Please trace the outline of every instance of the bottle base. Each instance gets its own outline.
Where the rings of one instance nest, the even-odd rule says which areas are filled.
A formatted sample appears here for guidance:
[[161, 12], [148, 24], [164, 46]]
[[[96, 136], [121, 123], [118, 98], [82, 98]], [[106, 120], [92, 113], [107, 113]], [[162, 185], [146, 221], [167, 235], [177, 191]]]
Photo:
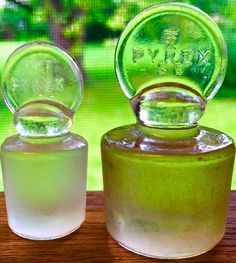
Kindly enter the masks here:
[[159, 259], [173, 260], [178, 259], [182, 259], [195, 257], [203, 254], [209, 251], [215, 247], [216, 245], [208, 249], [193, 253], [189, 254], [178, 255], [174, 256], [169, 255], [167, 256], [163, 254], [158, 254], [158, 253], [154, 255], [150, 254], [143, 253], [139, 251], [137, 251], [115, 240], [118, 244], [127, 250], [134, 253], [145, 257]]
[[18, 232], [14, 230], [10, 227], [10, 228], [14, 234], [25, 239], [34, 240], [52, 240], [61, 238], [71, 234], [72, 233], [79, 229], [82, 224], [73, 229], [65, 233], [59, 234], [61, 235], [46, 237], [35, 236], [27, 235], [23, 234]]

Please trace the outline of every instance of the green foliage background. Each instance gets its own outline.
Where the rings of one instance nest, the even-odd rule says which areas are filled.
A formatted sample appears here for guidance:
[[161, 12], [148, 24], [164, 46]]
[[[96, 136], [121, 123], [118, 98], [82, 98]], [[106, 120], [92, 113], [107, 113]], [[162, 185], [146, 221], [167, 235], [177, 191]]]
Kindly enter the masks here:
[[[102, 176], [100, 156], [100, 138], [107, 131], [115, 127], [136, 122], [128, 102], [121, 90], [115, 76], [113, 59], [116, 41], [124, 27], [132, 17], [150, 4], [159, 3], [164, 1], [143, 0], [139, 1], [125, 0], [80, 0], [27, 0], [22, 1], [7, 0], [0, 10], [0, 73], [7, 58], [15, 48], [25, 42], [33, 40], [47, 40], [55, 42], [69, 50], [83, 70], [85, 81], [84, 99], [81, 106], [74, 119], [73, 132], [79, 133], [87, 139], [89, 144], [88, 189], [93, 190], [102, 189]], [[235, 89], [236, 77], [236, 0], [213, 1], [195, 0], [181, 1], [181, 2], [193, 4], [209, 14], [217, 23], [221, 29], [227, 42], [229, 57], [229, 64], [225, 81], [222, 89], [208, 106], [205, 116], [201, 119], [201, 124], [216, 128], [228, 134], [236, 140], [236, 127], [235, 123], [236, 109], [236, 93]], [[1, 116], [0, 144], [7, 137], [16, 132], [12, 124], [12, 115], [0, 98]], [[236, 189], [236, 172], [233, 182], [233, 188]]]

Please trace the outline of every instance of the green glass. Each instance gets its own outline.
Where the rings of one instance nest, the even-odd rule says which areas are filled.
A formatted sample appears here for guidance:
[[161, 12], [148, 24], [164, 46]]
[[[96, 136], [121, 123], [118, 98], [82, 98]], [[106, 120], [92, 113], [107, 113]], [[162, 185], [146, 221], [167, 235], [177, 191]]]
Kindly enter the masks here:
[[33, 42], [20, 47], [9, 57], [4, 68], [2, 76], [2, 88], [4, 100], [9, 108], [14, 114], [14, 124], [19, 134], [7, 138], [1, 146], [1, 158], [6, 205], [9, 225], [13, 232], [22, 237], [32, 239], [52, 239], [64, 236], [76, 230], [81, 225], [85, 218], [87, 151], [87, 143], [85, 139], [78, 135], [69, 132], [72, 122], [73, 116], [81, 101], [83, 86], [83, 80], [77, 65], [66, 51], [53, 44], [45, 42]]
[[115, 58], [117, 77], [124, 92], [129, 99], [137, 120], [137, 124], [116, 128], [106, 133], [101, 141], [107, 228], [112, 237], [122, 246], [129, 250], [147, 257], [173, 259], [190, 257], [204, 253], [216, 245], [224, 235], [228, 202], [234, 161], [235, 149], [233, 140], [225, 134], [216, 130], [199, 126], [198, 121], [203, 114], [208, 100], [212, 98], [220, 87], [226, 71], [227, 55], [224, 39], [216, 24], [201, 10], [185, 4], [171, 3], [151, 6], [132, 19], [123, 32], [117, 45]]

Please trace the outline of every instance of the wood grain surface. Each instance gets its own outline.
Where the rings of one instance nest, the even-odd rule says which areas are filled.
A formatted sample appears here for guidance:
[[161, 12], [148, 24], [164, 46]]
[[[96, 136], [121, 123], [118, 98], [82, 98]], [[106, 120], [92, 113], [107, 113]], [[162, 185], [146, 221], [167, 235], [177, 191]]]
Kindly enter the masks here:
[[231, 192], [230, 205], [226, 232], [223, 239], [214, 249], [203, 255], [189, 259], [179, 260], [158, 260], [146, 258], [127, 251], [114, 242], [106, 230], [103, 204], [104, 200], [102, 192], [89, 192], [87, 195], [87, 216], [85, 222], [80, 229], [66, 237], [60, 239], [48, 241], [32, 241], [21, 238], [12, 233], [7, 224], [6, 212], [3, 193], [0, 193], [0, 263], [42, 263], [81, 262], [90, 263], [97, 262], [101, 263], [105, 262], [126, 263], [130, 262], [137, 263], [146, 262], [184, 263], [188, 262], [201, 263], [236, 263], [236, 192]]

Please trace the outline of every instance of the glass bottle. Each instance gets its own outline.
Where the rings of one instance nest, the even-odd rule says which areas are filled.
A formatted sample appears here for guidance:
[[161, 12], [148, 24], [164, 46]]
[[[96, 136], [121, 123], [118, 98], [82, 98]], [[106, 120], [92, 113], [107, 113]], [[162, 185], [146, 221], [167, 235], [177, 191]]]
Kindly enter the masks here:
[[2, 76], [2, 88], [4, 100], [9, 108], [14, 114], [14, 124], [19, 134], [7, 138], [1, 146], [1, 158], [7, 213], [9, 226], [15, 234], [30, 239], [52, 239], [64, 236], [78, 229], [85, 218], [86, 186], [87, 152], [87, 143], [85, 139], [78, 135], [69, 132], [72, 124], [72, 118], [80, 103], [82, 95], [83, 83], [82, 76], [76, 64], [67, 52], [55, 45], [45, 42], [33, 42], [20, 47], [8, 58]]
[[117, 77], [124, 92], [129, 99], [138, 123], [113, 129], [104, 135], [101, 142], [107, 228], [112, 237], [122, 246], [131, 251], [148, 257], [169, 259], [186, 258], [201, 254], [213, 248], [224, 236], [228, 199], [230, 190], [235, 150], [233, 140], [225, 134], [216, 130], [198, 125], [198, 121], [203, 114], [208, 100], [212, 98], [220, 87], [225, 75], [227, 60], [226, 46], [223, 37], [216, 24], [201, 10], [185, 4], [171, 3], [151, 6], [132, 19], [123, 32], [117, 45], [115, 59]]

